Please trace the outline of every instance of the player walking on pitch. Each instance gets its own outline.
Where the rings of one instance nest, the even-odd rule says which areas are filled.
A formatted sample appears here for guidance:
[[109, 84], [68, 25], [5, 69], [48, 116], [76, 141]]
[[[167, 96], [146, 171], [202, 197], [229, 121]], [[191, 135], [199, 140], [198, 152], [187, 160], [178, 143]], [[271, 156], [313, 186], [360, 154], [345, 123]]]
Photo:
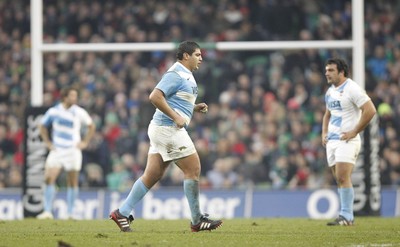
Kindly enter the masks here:
[[148, 133], [150, 140], [150, 147], [148, 155], [147, 164], [144, 173], [134, 184], [124, 203], [110, 214], [110, 218], [117, 224], [121, 231], [126, 232], [132, 231], [130, 224], [134, 217], [130, 214], [135, 206], [157, 182], [161, 179], [167, 168], [171, 163], [175, 163], [184, 173], [184, 192], [188, 202], [191, 213], [191, 231], [196, 232], [206, 230], [214, 230], [222, 225], [222, 220], [210, 220], [207, 214], [200, 213], [199, 198], [199, 179], [201, 167], [199, 157], [194, 145], [185, 128], [188, 126], [194, 112], [199, 112], [206, 113], [208, 106], [204, 103], [195, 104], [196, 99], [198, 92], [197, 84], [192, 72], [198, 69], [202, 61], [202, 57], [199, 45], [191, 41], [184, 41], [179, 46], [177, 52], [177, 62], [171, 66], [151, 93], [149, 97], [152, 104], [156, 107], [156, 111], [148, 127]]
[[326, 224], [330, 226], [341, 225], [349, 226], [354, 224], [353, 204], [354, 200], [354, 192], [351, 177], [352, 171], [360, 150], [361, 144], [361, 139], [359, 134], [369, 123], [377, 111], [371, 100], [362, 88], [355, 82], [348, 78], [348, 65], [341, 59], [334, 58], [327, 60], [325, 69], [326, 69], [325, 75], [330, 86], [325, 95], [326, 109], [323, 119], [322, 128], [322, 143], [326, 148], [327, 160], [337, 184], [340, 203], [340, 210], [339, 215], [334, 221]]

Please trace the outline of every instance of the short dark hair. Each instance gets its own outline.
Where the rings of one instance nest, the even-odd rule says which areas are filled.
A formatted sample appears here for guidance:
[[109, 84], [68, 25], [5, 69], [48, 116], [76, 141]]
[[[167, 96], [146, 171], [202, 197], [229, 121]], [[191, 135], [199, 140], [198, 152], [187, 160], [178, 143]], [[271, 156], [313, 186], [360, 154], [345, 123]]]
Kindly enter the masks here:
[[74, 91], [79, 92], [77, 88], [73, 86], [69, 86], [62, 88], [60, 92], [60, 94], [61, 100], [62, 100], [69, 95], [70, 91]]
[[347, 64], [343, 59], [337, 58], [331, 58], [326, 61], [326, 65], [332, 64], [336, 64], [337, 66], [338, 72], [344, 72], [344, 76], [347, 77], [349, 72], [349, 68]]
[[200, 47], [196, 42], [192, 41], [184, 41], [180, 43], [177, 50], [176, 57], [178, 60], [182, 60], [183, 58], [183, 54], [185, 53], [189, 53], [187, 54], [192, 55], [193, 53], [196, 49], [200, 49]]

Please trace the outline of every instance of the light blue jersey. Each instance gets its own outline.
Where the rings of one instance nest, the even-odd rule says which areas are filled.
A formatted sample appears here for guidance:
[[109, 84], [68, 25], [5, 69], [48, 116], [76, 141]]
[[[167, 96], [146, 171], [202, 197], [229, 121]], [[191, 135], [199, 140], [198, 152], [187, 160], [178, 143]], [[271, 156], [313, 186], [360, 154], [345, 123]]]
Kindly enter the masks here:
[[87, 111], [80, 107], [81, 106], [73, 105], [69, 109], [65, 109], [63, 105], [59, 103], [48, 110], [45, 114], [41, 120], [42, 124], [47, 127], [52, 126], [52, 141], [53, 145], [57, 148], [68, 148], [75, 147], [81, 140], [81, 134], [80, 132], [82, 124], [89, 125], [93, 122]]
[[359, 108], [367, 102], [370, 98], [365, 92], [357, 83], [350, 79], [347, 79], [343, 84], [338, 87], [336, 87], [333, 85], [329, 88], [325, 96], [326, 107], [330, 111], [331, 115], [328, 127], [328, 132], [327, 136], [328, 140], [339, 140], [341, 133], [351, 131], [356, 126], [361, 116], [361, 111]]
[[[160, 81], [157, 85], [156, 88], [162, 91], [169, 106], [186, 119], [186, 126], [188, 126], [192, 117], [195, 103], [198, 93], [197, 84], [193, 75], [191, 71], [190, 71], [184, 66], [180, 62], [176, 62], [164, 75]], [[174, 126], [175, 124], [172, 119], [158, 109], [157, 108], [155, 114], [153, 115], [152, 124], [160, 126]]]

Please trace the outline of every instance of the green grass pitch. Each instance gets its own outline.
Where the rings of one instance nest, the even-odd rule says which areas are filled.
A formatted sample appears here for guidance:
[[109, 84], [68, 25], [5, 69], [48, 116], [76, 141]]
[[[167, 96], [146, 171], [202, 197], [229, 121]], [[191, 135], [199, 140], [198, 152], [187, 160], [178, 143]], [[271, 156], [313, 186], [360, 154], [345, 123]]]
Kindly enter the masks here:
[[157, 246], [262, 246], [351, 246], [355, 247], [368, 246], [380, 246], [385, 247], [400, 246], [400, 218], [366, 217], [357, 217], [355, 226], [348, 227], [326, 227], [326, 220], [315, 220], [300, 218], [278, 218], [236, 219], [224, 220], [223, 226], [215, 231], [191, 233], [188, 220], [148, 220], [138, 219], [133, 222], [133, 232], [127, 233], [120, 232], [115, 223], [110, 220], [43, 220], [29, 219], [13, 221], [0, 221], [0, 246], [44, 246], [97, 246], [117, 247], [128, 246], [144, 246], [148, 247]]

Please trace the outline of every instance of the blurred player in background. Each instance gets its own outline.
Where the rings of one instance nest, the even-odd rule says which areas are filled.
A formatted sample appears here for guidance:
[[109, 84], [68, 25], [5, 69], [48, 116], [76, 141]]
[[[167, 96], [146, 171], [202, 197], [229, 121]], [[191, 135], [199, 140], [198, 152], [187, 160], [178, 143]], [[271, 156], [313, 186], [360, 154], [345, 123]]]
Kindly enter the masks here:
[[[52, 208], [53, 201], [56, 193], [55, 182], [63, 168], [67, 173], [67, 209], [68, 217], [72, 218], [74, 204], [79, 192], [79, 175], [82, 165], [82, 149], [86, 148], [95, 132], [95, 126], [87, 111], [76, 104], [78, 100], [78, 90], [72, 87], [68, 87], [61, 90], [61, 102], [47, 110], [41, 121], [40, 132], [42, 138], [47, 147], [50, 151], [46, 160], [45, 169], [44, 207], [44, 211], [36, 217], [39, 219], [53, 219]], [[86, 134], [81, 140], [81, 127], [87, 126]], [[50, 140], [48, 128], [51, 126], [52, 131], [51, 140]]]
[[351, 177], [352, 170], [358, 156], [361, 146], [361, 139], [359, 134], [369, 123], [377, 111], [371, 100], [362, 88], [355, 82], [348, 78], [348, 65], [341, 59], [334, 58], [327, 60], [325, 75], [330, 86], [325, 95], [326, 109], [323, 119], [322, 128], [322, 142], [326, 149], [328, 164], [332, 171], [338, 187], [338, 191], [340, 202], [340, 210], [339, 215], [334, 221], [326, 224], [330, 226], [341, 225], [349, 226], [354, 224], [353, 204], [354, 202], [354, 192]]
[[122, 232], [131, 232], [130, 224], [133, 218], [130, 214], [134, 207], [157, 182], [161, 179], [167, 168], [170, 164], [174, 163], [181, 169], [184, 174], [184, 192], [189, 204], [191, 212], [191, 231], [196, 232], [206, 230], [212, 230], [217, 228], [222, 224], [222, 220], [213, 220], [209, 219], [207, 214], [201, 214], [199, 203], [199, 179], [201, 167], [199, 157], [194, 145], [186, 130], [192, 117], [194, 111], [199, 112], [206, 113], [208, 106], [204, 103], [195, 104], [196, 99], [198, 92], [197, 84], [192, 72], [198, 69], [202, 61], [202, 57], [199, 45], [197, 43], [189, 41], [184, 41], [179, 46], [177, 52], [177, 62], [169, 68], [150, 95], [149, 98], [152, 104], [156, 107], [156, 111], [149, 125], [148, 132], [150, 140], [150, 146], [147, 163], [144, 173], [134, 184], [128, 196], [123, 204], [117, 209], [110, 213], [110, 217], [119, 227]]

